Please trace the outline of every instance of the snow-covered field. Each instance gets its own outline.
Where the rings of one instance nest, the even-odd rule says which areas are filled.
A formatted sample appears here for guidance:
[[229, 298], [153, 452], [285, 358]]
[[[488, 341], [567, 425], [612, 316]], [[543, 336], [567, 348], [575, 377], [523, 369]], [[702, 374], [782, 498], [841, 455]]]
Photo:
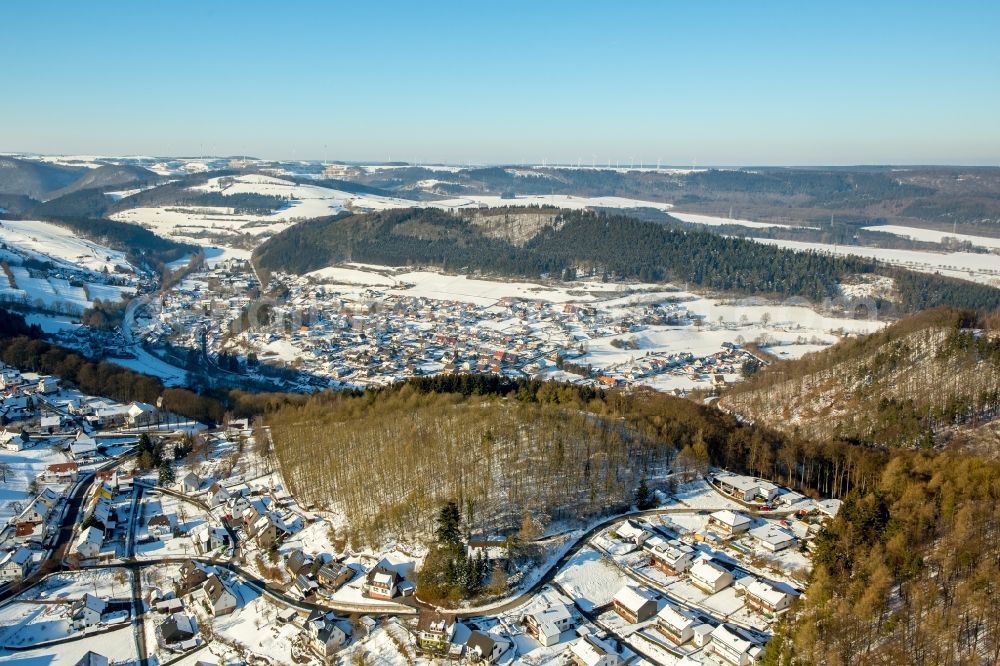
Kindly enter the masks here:
[[[120, 664], [136, 663], [138, 659], [135, 640], [131, 625], [126, 623], [121, 629], [112, 632], [95, 635], [54, 646], [40, 648], [36, 650], [16, 651], [0, 650], [0, 664], [9, 664], [13, 666], [73, 666], [79, 662], [87, 652], [92, 651], [105, 656], [113, 663]], [[40, 612], [47, 607], [35, 607], [35, 612]]]
[[692, 213], [687, 213], [676, 211], [670, 211], [670, 215], [686, 223], [710, 226], [736, 225], [751, 228], [796, 228], [790, 225], [775, 223], [760, 222], [742, 219], [730, 218]]
[[908, 238], [912, 240], [935, 243], [941, 243], [947, 238], [954, 239], [961, 242], [968, 242], [976, 246], [995, 249], [1000, 247], [1000, 238], [953, 233], [931, 229], [894, 225], [876, 225], [865, 227], [864, 230], [881, 232]]
[[[3, 220], [0, 224], [0, 240], [6, 247], [0, 255], [9, 264], [10, 276], [0, 273], [0, 298], [23, 301], [52, 310], [79, 314], [97, 299], [117, 301], [136, 292], [134, 287], [107, 283], [111, 275], [119, 282], [131, 284], [136, 272], [123, 253], [80, 238], [65, 228], [44, 222], [20, 220]], [[54, 264], [56, 268], [52, 273], [28, 268], [29, 260]]]
[[262, 239], [288, 228], [294, 221], [336, 214], [345, 210], [379, 210], [411, 206], [415, 203], [405, 199], [372, 195], [359, 195], [310, 184], [299, 185], [291, 181], [264, 175], [250, 174], [244, 176], [212, 178], [205, 183], [191, 188], [195, 192], [218, 192], [224, 195], [253, 193], [286, 198], [287, 204], [267, 215], [237, 214], [232, 208], [203, 206], [181, 206], [141, 207], [119, 212], [112, 216], [116, 219], [141, 224], [161, 235], [201, 243], [205, 240], [199, 237], [204, 234], [239, 236], [246, 234]]
[[912, 250], [887, 249], [857, 246], [829, 245], [821, 243], [761, 238], [755, 238], [756, 241], [798, 251], [812, 251], [840, 255], [851, 255], [879, 260], [886, 263], [923, 272], [939, 272], [946, 275], [991, 285], [1000, 285], [1000, 259], [994, 254], [981, 254], [965, 252], [936, 252]]
[[69, 229], [41, 221], [13, 220], [2, 220], [0, 224], [0, 240], [7, 245], [34, 255], [38, 259], [51, 259], [73, 268], [84, 268], [97, 272], [107, 271], [114, 273], [118, 266], [126, 267], [131, 271], [131, 267], [126, 259], [125, 254], [78, 237]]
[[609, 604], [615, 595], [628, 580], [620, 570], [602, 557], [598, 551], [588, 546], [579, 550], [560, 571], [554, 581], [568, 594], [575, 599], [580, 608], [587, 611]]

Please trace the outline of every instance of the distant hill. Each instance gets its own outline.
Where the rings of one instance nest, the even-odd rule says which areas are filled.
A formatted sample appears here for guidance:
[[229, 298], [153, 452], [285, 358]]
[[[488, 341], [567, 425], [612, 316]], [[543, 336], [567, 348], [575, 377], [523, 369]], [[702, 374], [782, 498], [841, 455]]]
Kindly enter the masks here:
[[850, 340], [798, 360], [775, 363], [745, 382], [730, 387], [719, 403], [727, 409], [775, 428], [819, 440], [839, 439], [871, 446], [908, 447], [957, 446], [1000, 457], [1000, 424], [992, 422], [1000, 412], [1000, 316], [984, 317], [968, 311], [942, 308], [923, 312], [863, 338]]
[[26, 196], [39, 201], [54, 199], [74, 192], [91, 188], [102, 188], [126, 185], [144, 185], [155, 181], [161, 177], [146, 169], [135, 166], [105, 164], [96, 168], [64, 166], [39, 161], [0, 156], [0, 195]]
[[74, 192], [94, 188], [106, 188], [122, 186], [138, 187], [159, 181], [163, 178], [155, 173], [144, 168], [136, 166], [107, 164], [93, 169], [86, 169], [84, 174], [68, 186], [50, 193], [47, 198], [52, 199]]
[[84, 176], [89, 169], [50, 164], [44, 162], [0, 156], [0, 194], [27, 196], [40, 201], [51, 193], [67, 187]]
[[[895, 294], [876, 303], [882, 312], [908, 313], [944, 304], [987, 310], [1000, 307], [1000, 289], [958, 280], [887, 267], [872, 260], [782, 249], [771, 245], [699, 231], [682, 230], [621, 215], [540, 208], [495, 209], [488, 213], [492, 221], [484, 224], [484, 212], [475, 210], [454, 214], [439, 210], [414, 208], [353, 215], [347, 214], [304, 221], [268, 239], [254, 251], [253, 259], [259, 270], [302, 274], [340, 262], [351, 261], [398, 266], [419, 265], [534, 279], [544, 276], [567, 279], [580, 273], [608, 280], [672, 281], [723, 292], [778, 297], [801, 297], [817, 303], [840, 295], [840, 283], [850, 276], [876, 274], [893, 278]], [[537, 224], [525, 224], [525, 215], [537, 216]]]

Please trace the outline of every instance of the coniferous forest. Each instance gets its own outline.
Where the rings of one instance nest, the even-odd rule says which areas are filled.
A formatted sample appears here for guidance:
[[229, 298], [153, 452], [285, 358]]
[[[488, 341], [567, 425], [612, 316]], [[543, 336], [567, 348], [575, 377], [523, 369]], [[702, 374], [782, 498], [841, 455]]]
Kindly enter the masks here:
[[254, 250], [254, 262], [261, 271], [282, 271], [300, 274], [345, 261], [401, 266], [431, 265], [447, 270], [532, 278], [586, 275], [609, 280], [669, 281], [727, 293], [805, 299], [816, 303], [838, 296], [840, 281], [854, 274], [879, 274], [895, 278], [897, 296], [891, 301], [878, 302], [880, 311], [906, 313], [941, 305], [989, 310], [1000, 307], [1000, 289], [937, 275], [921, 274], [882, 265], [869, 259], [788, 250], [747, 240], [699, 231], [682, 230], [621, 215], [578, 211], [560, 213], [553, 224], [543, 225], [526, 243], [518, 244], [484, 234], [463, 216], [432, 209], [406, 209], [355, 215], [346, 214], [306, 221], [276, 235]]

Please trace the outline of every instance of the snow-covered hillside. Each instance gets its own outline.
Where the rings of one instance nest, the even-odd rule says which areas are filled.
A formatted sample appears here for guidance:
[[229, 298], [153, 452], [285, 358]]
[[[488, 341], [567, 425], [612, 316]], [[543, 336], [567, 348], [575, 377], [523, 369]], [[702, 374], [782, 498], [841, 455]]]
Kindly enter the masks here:
[[[124, 253], [78, 237], [71, 230], [52, 224], [38, 221], [4, 220], [0, 223], [0, 258], [6, 265], [0, 276], [0, 300], [22, 302], [51, 311], [79, 314], [97, 299], [117, 301], [136, 292], [137, 271], [129, 262]], [[39, 262], [48, 266], [43, 269]]]

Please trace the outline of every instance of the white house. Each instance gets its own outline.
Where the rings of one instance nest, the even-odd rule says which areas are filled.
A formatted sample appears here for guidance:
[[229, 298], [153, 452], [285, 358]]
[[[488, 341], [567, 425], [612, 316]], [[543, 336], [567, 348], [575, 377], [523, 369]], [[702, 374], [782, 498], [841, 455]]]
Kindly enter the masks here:
[[23, 432], [14, 432], [6, 430], [0, 433], [0, 445], [10, 451], [22, 451], [30, 446], [30, 440], [28, 435]]
[[750, 529], [752, 522], [748, 516], [731, 510], [720, 510], [709, 515], [708, 528], [726, 537], [731, 537], [746, 532]]
[[180, 487], [182, 492], [187, 493], [193, 493], [199, 490], [201, 483], [200, 477], [195, 472], [188, 472], [180, 481]]
[[214, 616], [225, 615], [233, 612], [236, 608], [238, 600], [235, 595], [225, 583], [216, 574], [211, 574], [205, 582], [202, 589]]
[[333, 614], [324, 614], [317, 610], [313, 610], [305, 621], [305, 629], [313, 649], [325, 659], [331, 658], [347, 641], [351, 632], [351, 626], [345, 622], [338, 622]]
[[98, 555], [103, 544], [103, 534], [98, 528], [91, 526], [81, 532], [74, 546], [74, 550], [84, 559], [94, 558]]
[[46, 505], [51, 510], [60, 502], [60, 496], [51, 488], [44, 488], [39, 494], [36, 501]]
[[700, 622], [693, 614], [686, 610], [668, 603], [657, 615], [657, 630], [675, 644], [681, 645], [694, 637], [694, 629]]
[[468, 653], [475, 658], [478, 662], [490, 664], [494, 663], [506, 652], [510, 645], [509, 641], [495, 635], [482, 632], [477, 630], [471, 633], [466, 643]]
[[227, 502], [230, 497], [229, 491], [218, 483], [213, 483], [209, 489], [210, 495], [208, 503], [212, 509]]
[[70, 451], [72, 456], [76, 459], [86, 458], [94, 455], [97, 451], [97, 445], [95, 439], [79, 430], [70, 445]]
[[17, 518], [17, 523], [31, 523], [35, 524], [44, 523], [50, 512], [50, 506], [44, 502], [36, 498]]
[[710, 635], [710, 647], [713, 654], [725, 663], [734, 666], [748, 666], [755, 663], [761, 652], [761, 648], [735, 629], [723, 624], [716, 627]]
[[633, 520], [626, 520], [617, 527], [616, 532], [619, 539], [640, 546], [651, 536], [651, 533], [643, 528], [639, 523]]
[[39, 478], [41, 483], [71, 483], [76, 480], [79, 469], [79, 464], [74, 462], [67, 463], [56, 463], [49, 465]]
[[72, 606], [71, 611], [72, 625], [78, 629], [88, 627], [100, 624], [107, 605], [106, 601], [86, 592], [82, 598], [75, 601]]
[[147, 403], [135, 401], [131, 403], [126, 412], [126, 422], [132, 427], [148, 425], [154, 422], [157, 417], [157, 408]]
[[398, 591], [398, 586], [402, 579], [399, 573], [381, 563], [373, 568], [367, 573], [365, 586], [365, 594], [369, 597], [378, 599], [389, 600], [395, 597]]
[[779, 527], [768, 524], [754, 529], [750, 530], [749, 534], [753, 538], [766, 550], [772, 552], [776, 552], [790, 547], [794, 545], [796, 541], [795, 536], [790, 532]]
[[575, 625], [573, 615], [568, 606], [564, 604], [557, 604], [524, 616], [523, 621], [529, 634], [533, 636], [542, 646], [548, 647], [558, 643], [563, 632], [572, 629]]
[[570, 647], [570, 657], [577, 666], [617, 666], [623, 662], [611, 644], [589, 634], [582, 637]]
[[58, 385], [59, 381], [58, 378], [51, 376], [45, 376], [40, 378], [36, 386], [37, 392], [43, 394], [50, 394], [58, 391]]
[[22, 378], [21, 374], [16, 368], [4, 367], [0, 369], [0, 389], [7, 389], [19, 386], [22, 382]]
[[27, 575], [33, 553], [27, 548], [22, 548], [9, 552], [0, 560], [0, 580], [5, 581], [18, 581], [23, 579]]
[[746, 576], [737, 580], [734, 586], [738, 591], [744, 595], [745, 603], [749, 606], [761, 611], [773, 613], [783, 611], [790, 606], [795, 597], [790, 593], [776, 587], [767, 582], [748, 576]]
[[692, 566], [689, 572], [692, 583], [698, 587], [708, 592], [713, 594], [720, 591], [730, 585], [733, 579], [731, 573], [715, 563], [710, 559], [703, 558], [696, 561]]

